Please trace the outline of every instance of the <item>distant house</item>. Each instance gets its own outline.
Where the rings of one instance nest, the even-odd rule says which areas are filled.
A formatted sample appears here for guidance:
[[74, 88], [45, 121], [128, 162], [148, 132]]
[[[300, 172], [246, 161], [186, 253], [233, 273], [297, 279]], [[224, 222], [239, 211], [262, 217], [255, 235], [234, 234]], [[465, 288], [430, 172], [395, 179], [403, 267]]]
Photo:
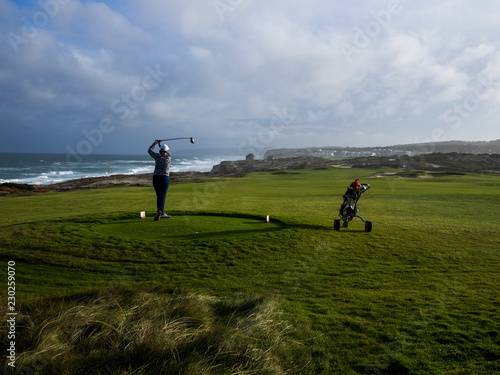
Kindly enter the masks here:
[[251, 153], [247, 155], [246, 158], [247, 161], [256, 160], [256, 156], [252, 153]]

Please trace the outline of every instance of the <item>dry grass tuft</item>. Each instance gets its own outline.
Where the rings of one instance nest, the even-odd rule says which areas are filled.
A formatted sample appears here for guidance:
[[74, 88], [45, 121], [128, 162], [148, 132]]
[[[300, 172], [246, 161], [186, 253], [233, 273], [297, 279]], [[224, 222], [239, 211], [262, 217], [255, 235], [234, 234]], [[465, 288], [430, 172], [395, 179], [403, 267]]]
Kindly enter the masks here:
[[286, 365], [282, 355], [286, 350], [286, 327], [281, 317], [280, 309], [274, 301], [267, 298], [238, 295], [223, 298], [207, 295], [182, 293], [162, 290], [135, 290], [122, 288], [106, 290], [64, 299], [51, 299], [22, 305], [20, 309], [17, 344], [19, 353], [16, 364], [19, 373], [48, 374], [271, 374], [284, 374]]

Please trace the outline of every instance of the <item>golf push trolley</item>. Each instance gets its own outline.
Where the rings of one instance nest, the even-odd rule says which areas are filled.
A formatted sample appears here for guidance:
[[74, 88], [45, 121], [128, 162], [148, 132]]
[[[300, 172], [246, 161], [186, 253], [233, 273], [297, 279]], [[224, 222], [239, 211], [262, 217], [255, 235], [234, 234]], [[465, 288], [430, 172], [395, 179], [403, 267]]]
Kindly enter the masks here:
[[349, 188], [343, 197], [344, 200], [339, 210], [340, 219], [334, 219], [334, 230], [340, 230], [341, 225], [341, 221], [343, 222], [342, 227], [347, 228], [349, 222], [355, 218], [359, 218], [364, 222], [365, 226], [365, 232], [372, 232], [372, 221], [365, 221], [364, 219], [357, 215], [359, 211], [358, 201], [371, 186], [368, 184], [363, 184], [357, 189], [351, 189]]

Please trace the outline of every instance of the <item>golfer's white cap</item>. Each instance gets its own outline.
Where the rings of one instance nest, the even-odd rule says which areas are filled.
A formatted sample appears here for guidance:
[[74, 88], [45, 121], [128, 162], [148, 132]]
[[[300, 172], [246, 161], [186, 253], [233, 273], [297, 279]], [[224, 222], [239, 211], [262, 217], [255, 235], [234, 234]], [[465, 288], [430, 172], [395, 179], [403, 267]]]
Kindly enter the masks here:
[[166, 144], [162, 144], [160, 147], [160, 150], [164, 151], [168, 151], [169, 149], [169, 148]]

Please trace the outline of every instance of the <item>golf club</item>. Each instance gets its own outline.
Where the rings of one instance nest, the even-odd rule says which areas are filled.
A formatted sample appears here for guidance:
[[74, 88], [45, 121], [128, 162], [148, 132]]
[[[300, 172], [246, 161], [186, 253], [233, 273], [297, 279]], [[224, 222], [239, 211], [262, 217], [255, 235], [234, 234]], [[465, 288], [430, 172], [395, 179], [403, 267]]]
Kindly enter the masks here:
[[180, 138], [176, 138], [164, 139], [160, 140], [163, 142], [164, 141], [179, 140], [184, 139], [189, 139], [192, 144], [196, 143], [195, 142], [194, 138], [192, 137], [182, 137]]

